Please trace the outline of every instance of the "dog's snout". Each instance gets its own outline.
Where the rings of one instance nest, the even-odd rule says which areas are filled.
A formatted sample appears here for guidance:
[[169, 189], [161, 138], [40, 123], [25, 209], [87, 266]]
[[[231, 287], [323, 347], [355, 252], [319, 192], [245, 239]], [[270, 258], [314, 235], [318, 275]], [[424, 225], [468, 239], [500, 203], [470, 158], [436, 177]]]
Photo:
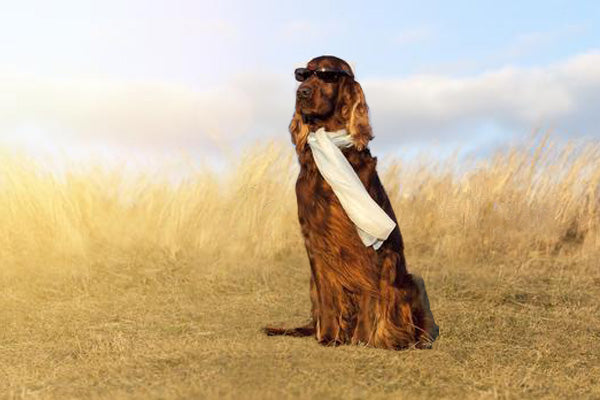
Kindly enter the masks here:
[[297, 92], [297, 96], [300, 98], [306, 99], [310, 97], [311, 96], [313, 91], [312, 88], [308, 87], [300, 87]]

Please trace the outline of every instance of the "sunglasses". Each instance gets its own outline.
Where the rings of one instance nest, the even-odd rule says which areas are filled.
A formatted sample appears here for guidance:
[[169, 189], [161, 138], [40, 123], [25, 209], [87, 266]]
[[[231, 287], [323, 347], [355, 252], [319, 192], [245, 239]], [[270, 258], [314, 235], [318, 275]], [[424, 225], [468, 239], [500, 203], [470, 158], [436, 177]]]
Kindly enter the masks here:
[[333, 83], [338, 81], [341, 77], [345, 76], [352, 77], [347, 71], [341, 70], [326, 69], [324, 68], [317, 70], [310, 70], [307, 68], [297, 68], [295, 71], [295, 79], [300, 82], [302, 82], [308, 79], [313, 75], [316, 75], [318, 79], [328, 83]]

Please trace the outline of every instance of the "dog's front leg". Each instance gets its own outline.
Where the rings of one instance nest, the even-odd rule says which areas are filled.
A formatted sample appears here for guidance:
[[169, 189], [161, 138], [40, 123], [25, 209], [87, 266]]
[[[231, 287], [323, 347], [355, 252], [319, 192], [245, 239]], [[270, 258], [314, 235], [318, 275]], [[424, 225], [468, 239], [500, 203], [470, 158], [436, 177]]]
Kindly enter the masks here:
[[346, 342], [346, 337], [345, 333], [341, 328], [342, 322], [342, 311], [341, 302], [343, 294], [341, 288], [337, 283], [328, 273], [326, 266], [321, 262], [319, 257], [309, 253], [312, 274], [311, 279], [311, 292], [312, 312], [315, 323], [315, 328], [316, 338], [319, 343], [325, 345], [339, 345]]

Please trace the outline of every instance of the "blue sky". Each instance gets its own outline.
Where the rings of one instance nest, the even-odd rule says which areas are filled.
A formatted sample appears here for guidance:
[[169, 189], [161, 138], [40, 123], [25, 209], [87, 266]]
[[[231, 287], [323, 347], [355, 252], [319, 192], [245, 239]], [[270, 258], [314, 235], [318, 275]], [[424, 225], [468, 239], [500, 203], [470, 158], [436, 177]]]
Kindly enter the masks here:
[[446, 150], [457, 146], [481, 152], [537, 129], [553, 129], [557, 137], [600, 137], [598, 110], [600, 93], [600, 2], [566, 1], [477, 1], [413, 2], [221, 1], [101, 1], [20, 1], [5, 5], [0, 20], [0, 140], [4, 145], [38, 151], [61, 148], [83, 155], [85, 149], [161, 152], [182, 149], [207, 157], [249, 141], [281, 137], [288, 141], [287, 128], [294, 101], [293, 69], [320, 54], [334, 54], [350, 61], [366, 93], [376, 137], [372, 147], [381, 152], [419, 152], [439, 142]]

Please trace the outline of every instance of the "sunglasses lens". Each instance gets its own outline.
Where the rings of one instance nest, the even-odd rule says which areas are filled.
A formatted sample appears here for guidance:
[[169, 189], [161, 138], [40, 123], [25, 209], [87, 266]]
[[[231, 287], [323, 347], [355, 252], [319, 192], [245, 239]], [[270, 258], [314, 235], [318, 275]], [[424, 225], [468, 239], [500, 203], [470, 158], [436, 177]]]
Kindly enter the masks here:
[[317, 77], [325, 82], [330, 83], [337, 82], [338, 78], [339, 80], [340, 74], [336, 71], [317, 71]]
[[327, 83], [333, 83], [338, 81], [343, 75], [347, 75], [346, 71], [332, 70], [310, 70], [306, 68], [297, 68], [295, 71], [295, 79], [301, 83], [309, 78], [314, 74], [318, 77], [317, 78]]
[[312, 72], [305, 68], [297, 68], [295, 71], [295, 79], [300, 82], [302, 82], [306, 80], [312, 73]]

